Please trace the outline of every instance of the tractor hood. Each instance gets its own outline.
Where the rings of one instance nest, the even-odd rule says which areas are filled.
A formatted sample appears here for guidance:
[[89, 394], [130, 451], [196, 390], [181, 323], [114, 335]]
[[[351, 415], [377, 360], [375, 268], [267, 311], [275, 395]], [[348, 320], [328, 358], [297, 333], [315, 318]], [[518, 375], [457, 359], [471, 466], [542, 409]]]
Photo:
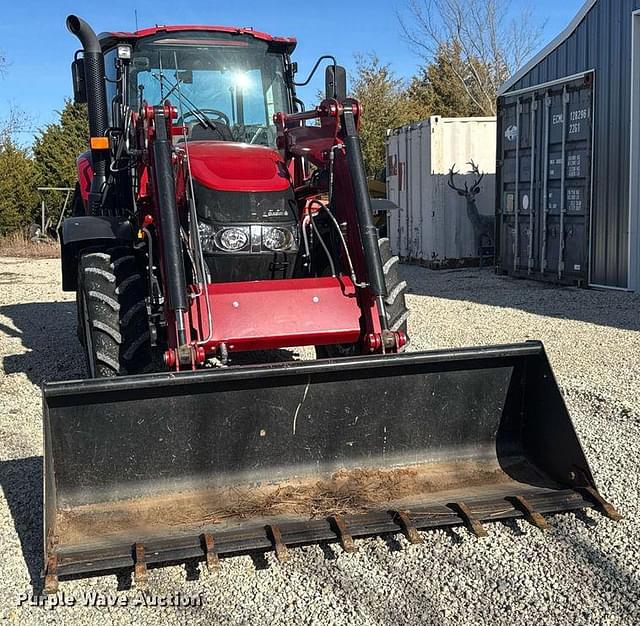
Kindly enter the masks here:
[[192, 175], [197, 182], [211, 189], [223, 191], [245, 191], [249, 192], [280, 191], [290, 188], [291, 184], [289, 174], [284, 161], [276, 150], [268, 147], [239, 143], [215, 141], [193, 141], [188, 145]]

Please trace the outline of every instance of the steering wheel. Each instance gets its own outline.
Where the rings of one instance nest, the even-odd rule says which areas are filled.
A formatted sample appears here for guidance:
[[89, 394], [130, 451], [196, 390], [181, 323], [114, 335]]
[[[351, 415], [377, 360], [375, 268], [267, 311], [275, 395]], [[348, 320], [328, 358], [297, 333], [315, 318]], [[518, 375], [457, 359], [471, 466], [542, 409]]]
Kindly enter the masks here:
[[[230, 127], [231, 126], [230, 121], [228, 117], [224, 112], [214, 109], [200, 109], [199, 111], [195, 111], [191, 110], [185, 112], [183, 116], [182, 116], [176, 120], [176, 124], [180, 125], [185, 123], [186, 118], [193, 117], [197, 119], [199, 124], [201, 123], [198, 117], [200, 112], [204, 114], [209, 118], [212, 114], [219, 120], [220, 120]], [[210, 120], [215, 122], [217, 120]]]

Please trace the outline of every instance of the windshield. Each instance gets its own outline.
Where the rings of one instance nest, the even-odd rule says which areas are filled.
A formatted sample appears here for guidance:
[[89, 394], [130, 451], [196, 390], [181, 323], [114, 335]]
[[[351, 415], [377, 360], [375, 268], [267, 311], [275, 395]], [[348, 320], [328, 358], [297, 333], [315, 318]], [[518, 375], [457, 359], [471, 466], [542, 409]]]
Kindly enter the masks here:
[[284, 74], [284, 58], [282, 54], [270, 52], [268, 44], [252, 37], [221, 33], [183, 32], [141, 41], [136, 45], [130, 69], [130, 105], [137, 109], [141, 98], [151, 104], [160, 104], [166, 97], [178, 108], [179, 116], [178, 122], [188, 125], [192, 139], [215, 139], [275, 146], [276, 134], [273, 117], [276, 112], [289, 110], [288, 95]]

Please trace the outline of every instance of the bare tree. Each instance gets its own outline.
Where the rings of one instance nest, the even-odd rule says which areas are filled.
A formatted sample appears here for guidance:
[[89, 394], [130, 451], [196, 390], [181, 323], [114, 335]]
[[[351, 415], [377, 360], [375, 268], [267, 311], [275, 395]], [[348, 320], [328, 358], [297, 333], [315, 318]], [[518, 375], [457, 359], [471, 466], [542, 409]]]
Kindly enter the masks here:
[[454, 69], [454, 74], [475, 106], [486, 115], [495, 115], [497, 92], [501, 84], [529, 58], [538, 47], [545, 22], [536, 21], [531, 10], [526, 8], [513, 18], [510, 0], [407, 0], [406, 13], [398, 15], [403, 35], [415, 51], [430, 64], [442, 49], [452, 48], [459, 51], [460, 61]]
[[4, 118], [0, 118], [0, 144], [4, 144], [7, 140], [16, 141], [16, 134], [29, 132], [33, 125], [31, 116], [26, 112], [18, 108], [15, 104], [11, 104], [8, 113]]

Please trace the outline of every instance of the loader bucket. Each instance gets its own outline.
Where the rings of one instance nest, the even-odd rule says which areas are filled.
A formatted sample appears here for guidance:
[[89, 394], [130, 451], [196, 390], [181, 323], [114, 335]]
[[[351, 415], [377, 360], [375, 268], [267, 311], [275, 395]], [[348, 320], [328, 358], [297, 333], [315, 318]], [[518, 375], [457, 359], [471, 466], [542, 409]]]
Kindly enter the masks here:
[[614, 516], [615, 512], [599, 495], [541, 343], [290, 363], [56, 383], [44, 385], [46, 588], [55, 590], [57, 578], [133, 568], [139, 584], [144, 583], [147, 565], [201, 559], [213, 568], [219, 555], [275, 549], [280, 559], [287, 557], [287, 546], [337, 539], [350, 551], [354, 537], [402, 531], [413, 541], [421, 540], [416, 530], [464, 523], [478, 536], [485, 532], [481, 522], [521, 516], [543, 528], [543, 514], [597, 505]]

